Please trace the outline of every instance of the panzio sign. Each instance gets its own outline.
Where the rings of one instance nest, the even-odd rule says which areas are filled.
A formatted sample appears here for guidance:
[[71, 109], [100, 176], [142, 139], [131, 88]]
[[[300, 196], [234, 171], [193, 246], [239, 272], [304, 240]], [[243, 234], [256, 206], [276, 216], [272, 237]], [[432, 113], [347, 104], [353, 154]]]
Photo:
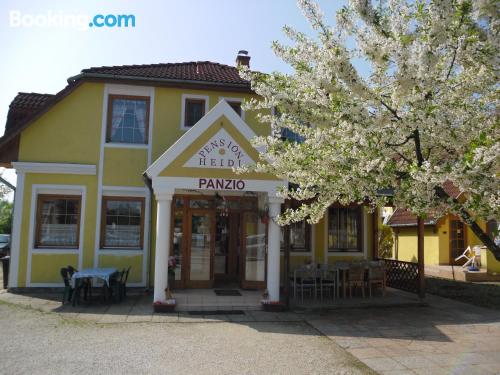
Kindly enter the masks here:
[[221, 129], [207, 142], [185, 163], [184, 167], [201, 168], [229, 169], [241, 167], [254, 162], [237, 142], [223, 129]]

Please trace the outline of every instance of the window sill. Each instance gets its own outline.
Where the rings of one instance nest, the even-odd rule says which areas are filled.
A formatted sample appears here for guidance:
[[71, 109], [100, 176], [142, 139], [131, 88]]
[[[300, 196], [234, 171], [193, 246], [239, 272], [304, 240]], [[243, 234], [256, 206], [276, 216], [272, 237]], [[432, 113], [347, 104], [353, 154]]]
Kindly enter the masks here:
[[102, 249], [102, 248], [98, 250], [100, 254], [119, 255], [141, 255], [145, 252], [144, 251], [143, 249], [131, 248], [106, 248]]
[[365, 255], [364, 251], [351, 252], [337, 251], [328, 251], [328, 256], [365, 256]]
[[148, 149], [149, 145], [147, 144], [141, 144], [127, 143], [123, 143], [109, 142], [111, 143], [106, 143], [105, 142], [104, 147], [111, 148], [123, 148], [142, 149]]
[[[312, 256], [312, 252], [310, 251], [291, 251], [290, 254], [290, 256]], [[284, 252], [282, 249], [280, 252], [281, 256], [284, 256]]]
[[80, 249], [76, 248], [60, 247], [45, 247], [41, 248], [34, 248], [30, 251], [34, 254], [62, 254], [60, 253], [69, 254], [78, 254], [80, 253]]

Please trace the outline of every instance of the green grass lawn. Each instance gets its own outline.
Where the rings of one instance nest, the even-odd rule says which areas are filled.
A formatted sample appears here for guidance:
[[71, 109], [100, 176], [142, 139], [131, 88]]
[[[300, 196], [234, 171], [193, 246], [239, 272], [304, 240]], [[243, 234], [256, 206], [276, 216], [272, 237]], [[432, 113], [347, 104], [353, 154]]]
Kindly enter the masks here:
[[453, 299], [478, 306], [500, 310], [500, 283], [475, 283], [430, 277], [426, 277], [426, 292], [432, 294]]

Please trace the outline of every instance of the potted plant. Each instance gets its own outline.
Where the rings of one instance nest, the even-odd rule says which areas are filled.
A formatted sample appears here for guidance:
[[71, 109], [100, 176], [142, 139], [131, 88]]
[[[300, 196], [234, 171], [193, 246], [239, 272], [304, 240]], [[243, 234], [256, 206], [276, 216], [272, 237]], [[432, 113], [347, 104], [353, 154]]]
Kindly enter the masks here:
[[167, 287], [165, 290], [166, 297], [165, 301], [155, 301], [153, 304], [154, 312], [159, 313], [164, 313], [173, 312], [175, 309], [176, 305], [176, 301], [173, 297], [171, 293], [169, 288]]
[[177, 262], [175, 256], [169, 256], [168, 261], [168, 284], [169, 288], [173, 289], [174, 284], [175, 280], [175, 270], [177, 266]]
[[280, 301], [271, 301], [269, 298], [269, 293], [267, 288], [263, 294], [263, 299], [261, 300], [261, 304], [263, 308], [264, 311], [273, 312], [282, 312], [286, 310], [286, 304]]

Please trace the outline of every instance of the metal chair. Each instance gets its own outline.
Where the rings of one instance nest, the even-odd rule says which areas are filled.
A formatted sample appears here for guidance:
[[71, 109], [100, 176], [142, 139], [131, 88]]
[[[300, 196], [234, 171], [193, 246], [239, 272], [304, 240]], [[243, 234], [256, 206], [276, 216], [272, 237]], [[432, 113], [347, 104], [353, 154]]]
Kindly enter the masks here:
[[316, 267], [303, 266], [298, 268], [294, 272], [294, 297], [296, 300], [296, 295], [299, 290], [301, 294], [301, 302], [303, 302], [304, 295], [304, 291], [309, 291], [311, 296], [317, 296], [317, 279], [318, 273]]
[[66, 301], [70, 303], [73, 295], [74, 290], [75, 289], [71, 286], [69, 273], [67, 268], [60, 268], [60, 273], [64, 283], [64, 289], [63, 293], [62, 304], [64, 305]]
[[337, 270], [331, 265], [326, 264], [322, 264], [319, 268], [320, 278], [319, 276], [320, 288], [319, 286], [321, 300], [323, 300], [323, 293], [325, 290], [328, 294], [328, 296], [332, 295], [333, 297], [337, 297], [337, 287], [338, 277]]
[[368, 279], [369, 297], [372, 297], [372, 285], [381, 285], [383, 297], [386, 295], [386, 280], [385, 263], [382, 261], [378, 262], [370, 262], [368, 273]]
[[352, 291], [353, 287], [360, 287], [362, 292], [362, 297], [365, 298], [365, 272], [366, 268], [365, 267], [361, 267], [358, 265], [355, 265], [351, 266], [348, 272], [349, 297], [352, 298]]

